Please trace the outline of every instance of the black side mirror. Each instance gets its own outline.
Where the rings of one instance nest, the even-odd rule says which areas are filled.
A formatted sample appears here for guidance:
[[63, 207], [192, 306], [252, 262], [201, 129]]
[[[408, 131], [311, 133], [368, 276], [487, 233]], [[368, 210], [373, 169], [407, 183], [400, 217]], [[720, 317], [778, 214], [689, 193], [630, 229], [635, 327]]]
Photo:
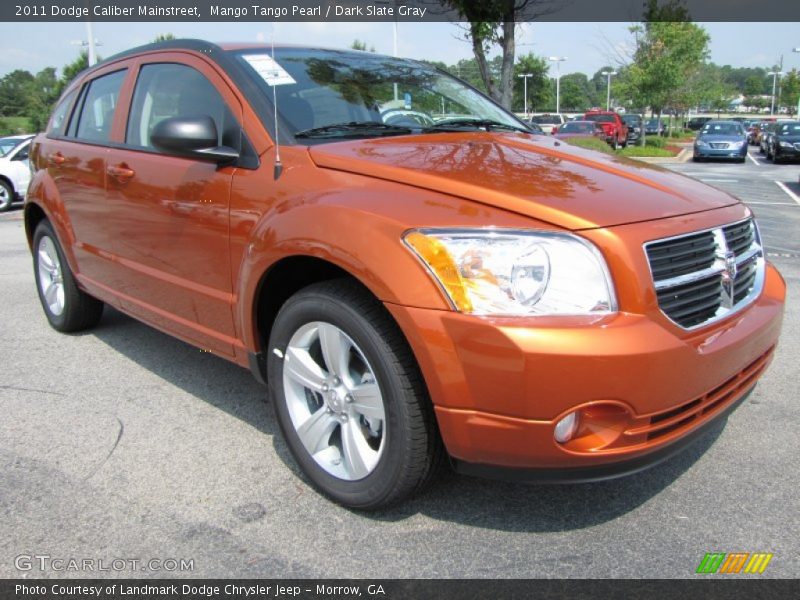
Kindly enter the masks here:
[[208, 115], [199, 116], [175, 117], [162, 120], [154, 127], [150, 137], [151, 141], [155, 147], [166, 152], [213, 162], [220, 164], [234, 162], [239, 156], [239, 152], [233, 148], [217, 145], [218, 133], [214, 120]]

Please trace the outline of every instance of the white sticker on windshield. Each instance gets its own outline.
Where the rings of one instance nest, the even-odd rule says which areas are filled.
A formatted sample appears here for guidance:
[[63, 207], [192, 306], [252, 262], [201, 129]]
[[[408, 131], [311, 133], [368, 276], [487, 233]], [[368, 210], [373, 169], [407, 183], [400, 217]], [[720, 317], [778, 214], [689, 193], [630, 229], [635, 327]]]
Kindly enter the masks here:
[[267, 54], [252, 54], [248, 55], [243, 55], [243, 57], [263, 79], [268, 85], [273, 86], [291, 84], [297, 83], [289, 73]]

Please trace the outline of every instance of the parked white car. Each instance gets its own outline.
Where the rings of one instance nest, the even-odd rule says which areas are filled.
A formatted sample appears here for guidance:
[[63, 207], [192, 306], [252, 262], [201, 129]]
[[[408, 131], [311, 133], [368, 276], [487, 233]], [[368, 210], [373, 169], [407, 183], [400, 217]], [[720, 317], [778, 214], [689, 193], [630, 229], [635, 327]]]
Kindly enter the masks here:
[[8, 210], [14, 201], [24, 199], [31, 176], [29, 165], [28, 156], [30, 145], [33, 135], [19, 135], [0, 138], [0, 212]]
[[543, 130], [545, 134], [550, 135], [554, 133], [554, 129], [560, 128], [566, 121], [566, 120], [563, 114], [551, 113], [546, 113], [544, 114], [538, 114], [531, 117], [530, 122], [538, 125]]

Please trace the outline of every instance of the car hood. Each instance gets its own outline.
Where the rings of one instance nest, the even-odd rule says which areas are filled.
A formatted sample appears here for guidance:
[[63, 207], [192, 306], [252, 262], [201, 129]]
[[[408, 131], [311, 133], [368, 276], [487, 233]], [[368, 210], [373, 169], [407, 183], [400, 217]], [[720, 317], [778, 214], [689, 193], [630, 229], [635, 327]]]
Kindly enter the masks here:
[[779, 134], [775, 136], [779, 141], [783, 141], [791, 143], [796, 143], [800, 142], [800, 135], [793, 134], [791, 135], [783, 135]]
[[734, 197], [684, 176], [621, 157], [615, 157], [570, 146], [552, 139], [527, 134], [471, 132], [430, 134], [331, 143], [309, 147], [309, 153], [317, 166], [384, 179], [455, 196], [522, 214], [571, 230], [597, 228], [664, 218], [719, 208], [739, 203]]

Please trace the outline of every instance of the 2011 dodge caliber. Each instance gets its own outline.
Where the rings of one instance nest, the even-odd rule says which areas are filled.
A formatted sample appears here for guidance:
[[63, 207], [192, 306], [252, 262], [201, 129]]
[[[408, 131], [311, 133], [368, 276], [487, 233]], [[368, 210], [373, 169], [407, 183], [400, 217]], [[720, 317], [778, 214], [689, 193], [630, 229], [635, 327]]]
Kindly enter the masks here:
[[41, 303], [50, 325], [63, 333], [89, 328], [99, 321], [105, 304], [249, 369], [267, 386], [285, 441], [308, 479], [326, 495], [347, 506], [371, 510], [401, 500], [428, 484], [446, 459], [460, 472], [542, 481], [589, 481], [635, 472], [678, 451], [746, 397], [768, 365], [779, 337], [785, 294], [784, 280], [766, 258], [751, 210], [732, 196], [684, 177], [626, 160], [593, 153], [538, 136], [510, 113], [457, 79], [418, 62], [352, 51], [214, 44], [184, 40], [145, 46], [114, 57], [78, 76], [57, 104], [46, 132], [35, 139], [25, 221]]

